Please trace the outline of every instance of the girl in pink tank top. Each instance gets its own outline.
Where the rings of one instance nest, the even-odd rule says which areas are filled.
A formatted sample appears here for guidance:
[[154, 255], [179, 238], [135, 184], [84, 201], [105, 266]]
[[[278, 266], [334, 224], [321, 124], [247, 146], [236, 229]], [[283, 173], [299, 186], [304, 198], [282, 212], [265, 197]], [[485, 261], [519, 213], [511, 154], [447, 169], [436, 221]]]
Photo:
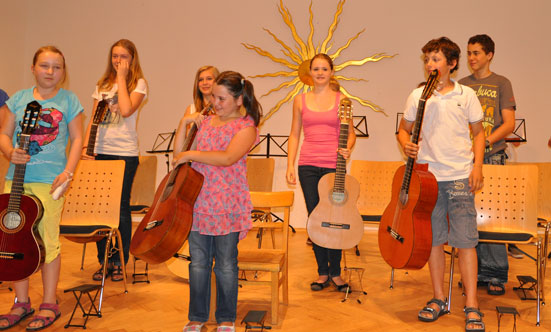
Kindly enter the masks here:
[[[341, 98], [340, 87], [333, 76], [334, 72], [331, 58], [325, 54], [318, 54], [310, 61], [310, 73], [313, 83], [313, 90], [294, 99], [292, 125], [288, 143], [288, 159], [286, 177], [288, 183], [294, 185], [296, 181], [295, 161], [297, 154], [301, 130], [304, 129], [304, 138], [299, 158], [298, 173], [300, 183], [309, 215], [319, 202], [318, 183], [322, 176], [335, 171], [338, 152], [348, 160], [356, 138], [354, 131], [350, 129], [346, 148], [338, 149], [339, 132], [340, 128], [337, 109]], [[348, 286], [341, 277], [340, 261], [342, 254], [341, 250], [324, 248], [312, 243], [318, 267], [318, 277], [310, 286], [312, 291], [318, 291], [328, 287], [331, 281], [338, 291], [346, 291]]]

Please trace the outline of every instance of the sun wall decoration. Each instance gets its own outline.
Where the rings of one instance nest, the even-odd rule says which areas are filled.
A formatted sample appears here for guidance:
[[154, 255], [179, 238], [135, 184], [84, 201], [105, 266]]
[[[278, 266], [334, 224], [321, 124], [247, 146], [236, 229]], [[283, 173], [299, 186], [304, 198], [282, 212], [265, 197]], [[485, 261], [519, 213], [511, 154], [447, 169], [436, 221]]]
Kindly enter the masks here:
[[[309, 7], [309, 24], [310, 30], [307, 40], [303, 41], [298, 34], [289, 10], [283, 4], [283, 0], [281, 0], [278, 9], [284, 22], [290, 30], [295, 43], [294, 50], [280, 39], [271, 31], [265, 28], [263, 29], [284, 49], [280, 50], [287, 58], [274, 57], [270, 52], [251, 44], [241, 43], [244, 47], [285, 66], [287, 70], [251, 76], [251, 78], [266, 77], [287, 77], [291, 80], [282, 83], [277, 87], [272, 89], [262, 96], [266, 96], [272, 93], [286, 88], [290, 88], [287, 94], [272, 107], [263, 119], [263, 123], [280, 109], [282, 105], [291, 100], [302, 91], [307, 92], [313, 83], [309, 73], [310, 59], [318, 53], [324, 53], [330, 56], [334, 63], [335, 73], [349, 66], [361, 66], [369, 62], [377, 62], [386, 58], [391, 58], [395, 56], [384, 53], [377, 53], [359, 60], [349, 60], [337, 65], [337, 61], [345, 49], [365, 31], [364, 29], [357, 33], [333, 53], [329, 53], [333, 47], [333, 35], [337, 28], [346, 0], [339, 0], [333, 21], [328, 30], [327, 35], [321, 44], [314, 46], [313, 38], [314, 32], [312, 2]], [[368, 100], [351, 94], [341, 85], [340, 91], [349, 98], [357, 101], [362, 105], [375, 111], [384, 113], [381, 107]], [[340, 81], [367, 81], [361, 78], [347, 77], [335, 74], [336, 79]]]

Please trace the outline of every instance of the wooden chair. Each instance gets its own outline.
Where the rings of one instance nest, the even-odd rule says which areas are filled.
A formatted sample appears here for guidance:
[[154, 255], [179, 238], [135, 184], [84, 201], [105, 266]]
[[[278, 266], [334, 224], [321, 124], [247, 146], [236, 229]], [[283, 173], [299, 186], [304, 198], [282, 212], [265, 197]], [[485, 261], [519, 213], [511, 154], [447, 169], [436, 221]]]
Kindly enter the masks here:
[[[75, 172], [73, 180], [69, 189], [65, 196], [65, 201], [61, 219], [60, 234], [71, 240], [79, 243], [96, 242], [104, 238], [107, 239], [104, 261], [103, 277], [102, 277], [98, 312], [101, 313], [104, 286], [107, 269], [108, 256], [118, 251], [122, 265], [125, 293], [127, 293], [126, 282], [126, 271], [123, 257], [121, 236], [118, 229], [120, 212], [120, 203], [125, 163], [121, 160], [107, 161], [81, 160]], [[114, 246], [115, 238], [120, 250]]]
[[268, 272], [269, 276], [269, 280], [255, 279], [238, 281], [240, 285], [256, 284], [259, 285], [269, 285], [271, 288], [271, 321], [275, 326], [278, 322], [279, 304], [279, 289], [282, 288], [282, 300], [283, 304], [288, 304], [288, 241], [289, 229], [290, 209], [294, 200], [294, 192], [290, 191], [284, 191], [282, 192], [251, 192], [252, 203], [254, 208], [274, 209], [283, 208], [283, 222], [271, 222], [269, 226], [270, 227], [281, 232], [281, 239], [280, 244], [277, 248], [269, 249], [239, 249], [238, 260], [238, 266], [241, 271], [261, 271]]
[[[360, 195], [357, 205], [363, 220], [368, 223], [379, 223], [385, 209], [391, 200], [393, 178], [396, 170], [405, 163], [401, 161], [374, 161], [352, 160], [351, 167], [351, 175], [359, 181], [360, 185]], [[390, 288], [393, 289], [394, 269], [391, 269]], [[355, 254], [359, 255], [359, 251]]]
[[139, 163], [133, 183], [131, 194], [130, 205], [132, 214], [145, 214], [153, 202], [155, 193], [156, 185], [157, 163], [157, 155], [150, 155], [148, 156], [139, 156]]
[[[249, 187], [249, 191], [264, 192], [271, 192], [273, 187], [273, 177], [275, 165], [275, 160], [272, 158], [247, 158], [247, 178]], [[275, 248], [274, 228], [264, 227], [265, 222], [271, 223], [273, 215], [269, 209], [259, 209], [255, 208], [252, 212], [252, 219], [254, 222], [254, 227], [257, 231], [258, 244], [258, 248], [261, 248], [263, 236], [266, 230], [270, 230], [270, 232], [272, 243], [272, 248]]]
[[[545, 237], [543, 243], [543, 249], [547, 254], [549, 251], [549, 231], [551, 227], [551, 163], [547, 162], [535, 163], [538, 168], [538, 209], [537, 215], [540, 227], [545, 228]], [[547, 260], [544, 258], [543, 277], [545, 277]]]
[[[477, 221], [479, 233], [479, 242], [511, 244], [530, 244], [536, 246], [535, 270], [536, 276], [536, 298], [537, 312], [536, 325], [540, 325], [540, 302], [544, 300], [543, 291], [543, 259], [545, 253], [542, 249], [542, 242], [538, 234], [537, 224], [538, 170], [537, 165], [483, 165], [484, 183], [483, 189], [475, 194], [475, 202], [477, 213]], [[448, 312], [451, 307], [451, 294], [453, 282], [453, 272], [455, 253], [455, 248], [452, 248], [448, 301]]]

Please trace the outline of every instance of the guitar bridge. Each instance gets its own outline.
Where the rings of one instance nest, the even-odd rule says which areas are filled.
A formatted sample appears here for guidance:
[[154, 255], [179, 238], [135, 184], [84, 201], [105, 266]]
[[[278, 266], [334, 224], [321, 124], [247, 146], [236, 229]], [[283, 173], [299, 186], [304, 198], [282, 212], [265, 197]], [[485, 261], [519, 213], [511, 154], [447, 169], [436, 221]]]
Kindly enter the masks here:
[[404, 241], [404, 238], [398, 233], [389, 226], [387, 226], [387, 231], [390, 235], [392, 237], [396, 240], [397, 240], [401, 243], [405, 242]]
[[321, 225], [323, 227], [337, 229], [342, 229], [349, 230], [350, 228], [350, 224], [341, 224], [326, 222], [322, 222]]
[[145, 228], [143, 229], [146, 231], [150, 230], [161, 225], [163, 222], [163, 220], [154, 220], [156, 221], [151, 221], [147, 223]]

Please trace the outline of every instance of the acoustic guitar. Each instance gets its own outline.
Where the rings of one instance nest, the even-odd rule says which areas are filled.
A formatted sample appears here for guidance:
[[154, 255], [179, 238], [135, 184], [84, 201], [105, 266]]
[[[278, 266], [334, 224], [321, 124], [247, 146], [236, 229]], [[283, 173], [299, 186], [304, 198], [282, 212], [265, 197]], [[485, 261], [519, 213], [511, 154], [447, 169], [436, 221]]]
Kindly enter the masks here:
[[[428, 164], [417, 164], [414, 158], [409, 157], [406, 164], [397, 169], [393, 179], [391, 201], [382, 215], [378, 232], [379, 249], [384, 260], [392, 267], [398, 269], [421, 269], [426, 263], [430, 255], [432, 244], [432, 238], [431, 215], [438, 196], [438, 186], [434, 175], [428, 171]], [[426, 101], [431, 97], [439, 78], [439, 72], [435, 70], [430, 73], [418, 104], [416, 117], [410, 141], [418, 145], [425, 108]]]
[[[44, 261], [44, 251], [43, 244], [37, 229], [37, 222], [42, 218], [43, 210], [42, 204], [37, 197], [23, 194], [23, 185], [26, 168], [26, 164], [16, 164], [10, 193], [0, 194], [0, 281], [17, 281], [25, 279], [37, 271], [40, 266]], [[37, 126], [41, 107], [37, 101], [32, 101], [27, 105], [23, 119], [20, 124], [22, 130], [19, 139], [19, 148], [28, 151], [31, 134]]]
[[[337, 161], [336, 172], [323, 175], [318, 184], [318, 189], [320, 201], [309, 217], [307, 223], [307, 231], [310, 238], [314, 243], [322, 247], [333, 249], [348, 249], [358, 245], [364, 233], [363, 221], [357, 207], [357, 202], [360, 190], [359, 182], [351, 176], [346, 174], [346, 161], [343, 156], [337, 153]], [[349, 122], [352, 117], [351, 104], [349, 98], [343, 98], [340, 102], [339, 109], [340, 131], [338, 148], [346, 148], [348, 138]]]
[[[174, 256], [188, 238], [193, 219], [193, 207], [201, 189], [204, 179], [203, 175], [192, 168], [190, 162], [177, 166], [163, 178], [157, 190], [151, 207], [138, 226], [131, 240], [130, 251], [133, 255], [151, 264], [157, 264], [165, 262]], [[183, 152], [191, 148], [198, 128], [194, 122], [186, 137]], [[206, 116], [213, 108], [209, 106], [200, 113]]]
[[97, 133], [99, 125], [104, 121], [108, 113], [108, 109], [109, 104], [108, 100], [103, 99], [98, 102], [91, 124], [88, 142], [86, 150], [86, 154], [90, 156], [94, 156], [95, 145], [96, 141]]

